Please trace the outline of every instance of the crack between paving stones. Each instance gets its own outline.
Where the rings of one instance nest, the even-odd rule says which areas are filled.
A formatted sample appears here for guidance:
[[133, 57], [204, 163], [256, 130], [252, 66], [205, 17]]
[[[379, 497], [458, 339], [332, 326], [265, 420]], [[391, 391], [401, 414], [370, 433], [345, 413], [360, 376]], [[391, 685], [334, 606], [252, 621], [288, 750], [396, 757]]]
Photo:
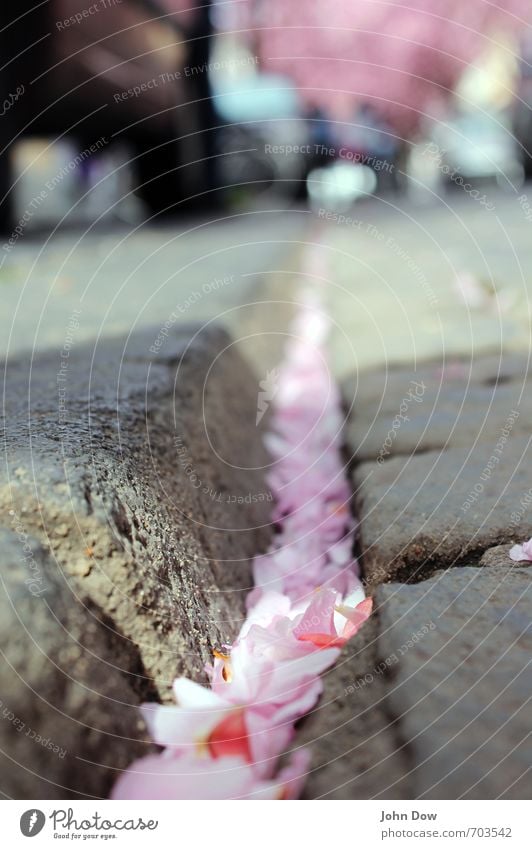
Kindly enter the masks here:
[[[472, 567], [485, 568], [485, 564], [481, 563], [482, 558], [494, 545], [480, 544], [465, 552], [461, 551], [454, 558], [446, 561], [442, 558], [433, 563], [433, 556], [428, 555], [421, 561], [418, 556], [413, 562], [408, 556], [396, 555], [396, 561], [401, 564], [388, 580], [384, 579], [371, 583], [366, 574], [366, 556], [361, 544], [361, 534], [357, 531], [354, 544], [354, 555], [360, 564], [360, 575], [364, 586], [370, 595], [380, 584], [393, 583], [400, 583], [411, 585], [421, 583], [432, 578], [435, 574], [455, 568]], [[368, 461], [363, 459], [356, 459], [356, 450], [352, 452], [346, 443], [342, 451], [352, 493], [351, 500], [351, 512], [357, 522], [362, 526], [362, 521], [358, 519], [356, 508], [356, 492], [352, 484], [356, 469]], [[510, 546], [513, 542], [515, 534], [511, 534], [506, 539], [503, 535], [498, 544]], [[387, 458], [412, 456], [414, 453], [427, 453], [433, 449], [424, 449], [410, 454], [396, 454]], [[509, 568], [520, 568], [513, 566]]]
[[[403, 776], [400, 781], [400, 788], [406, 788], [404, 798], [414, 798], [409, 777], [415, 766], [415, 758], [410, 743], [405, 738], [402, 732], [399, 718], [391, 709], [388, 698], [384, 695], [380, 702], [380, 710], [387, 723], [387, 727], [393, 742], [393, 752], [400, 759]], [[366, 667], [370, 669], [377, 669], [382, 660], [379, 649], [380, 621], [380, 614], [378, 608], [373, 611], [372, 617], [377, 638], [377, 642], [371, 642], [361, 651], [361, 656], [367, 656], [368, 660]], [[354, 461], [347, 444], [343, 445], [342, 450], [351, 490], [350, 511], [359, 529], [359, 521], [355, 507], [355, 494], [352, 484], [352, 474], [359, 463]], [[361, 580], [366, 590], [373, 593], [378, 585], [371, 585], [367, 579], [365, 570], [364, 555], [361, 544], [361, 535], [358, 529], [354, 539], [353, 553], [359, 564]], [[393, 682], [394, 678], [392, 670], [388, 669], [384, 674], [377, 679], [378, 685], [369, 685], [369, 692], [381, 689], [386, 692], [386, 682]], [[363, 707], [363, 711], [369, 710], [368, 706]], [[379, 694], [375, 701], [379, 702]], [[369, 697], [368, 704], [373, 701]], [[365, 676], [361, 675], [360, 680]], [[377, 794], [376, 799], [381, 795]]]

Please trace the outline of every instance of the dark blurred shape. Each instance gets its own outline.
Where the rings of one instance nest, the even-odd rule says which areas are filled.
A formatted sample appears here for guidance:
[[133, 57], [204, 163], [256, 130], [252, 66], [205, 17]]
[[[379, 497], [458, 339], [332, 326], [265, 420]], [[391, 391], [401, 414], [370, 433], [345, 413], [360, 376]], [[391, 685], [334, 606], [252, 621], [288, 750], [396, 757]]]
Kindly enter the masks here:
[[516, 96], [514, 110], [513, 132], [516, 140], [520, 147], [521, 158], [526, 178], [532, 178], [532, 37], [528, 36], [521, 41], [521, 52], [516, 89]]
[[3, 68], [0, 79], [3, 101], [17, 91], [22, 93], [2, 117], [0, 144], [0, 168], [1, 224], [10, 228], [12, 176], [9, 149], [15, 139], [29, 135], [73, 136], [82, 151], [102, 138], [124, 140], [133, 150], [140, 195], [154, 214], [175, 209], [175, 205], [209, 187], [212, 179], [204, 164], [188, 167], [189, 160], [203, 160], [207, 154], [208, 93], [205, 72], [187, 73], [186, 69], [207, 61], [210, 29], [208, 5], [193, 15], [183, 16], [184, 25], [180, 25], [180, 15], [147, 0], [54, 0], [36, 5], [30, 0], [4, 5], [0, 12], [0, 52]]
[[342, 159], [366, 165], [376, 173], [378, 190], [394, 189], [398, 188], [398, 177], [400, 169], [404, 167], [405, 143], [388, 122], [380, 114], [370, 101], [356, 106], [352, 123], [344, 122], [337, 124], [337, 144]]
[[308, 127], [301, 110], [301, 100], [291, 81], [285, 76], [263, 72], [258, 65], [257, 58], [236, 43], [222, 36], [218, 41], [213, 66], [234, 70], [224, 74], [219, 70], [212, 74], [211, 82], [217, 125], [218, 177], [224, 204], [249, 202], [253, 196], [260, 195], [264, 204], [269, 196], [274, 203], [290, 201], [304, 195], [305, 179], [309, 156], [301, 151], [308, 144]]

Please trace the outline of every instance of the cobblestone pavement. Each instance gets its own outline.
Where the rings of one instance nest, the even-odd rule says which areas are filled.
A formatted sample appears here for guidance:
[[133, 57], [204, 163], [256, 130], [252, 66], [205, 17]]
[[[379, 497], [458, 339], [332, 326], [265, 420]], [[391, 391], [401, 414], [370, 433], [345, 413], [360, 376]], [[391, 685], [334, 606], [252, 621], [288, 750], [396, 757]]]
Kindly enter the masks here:
[[530, 660], [532, 607], [530, 563], [515, 564], [508, 555], [511, 545], [532, 536], [532, 484], [529, 291], [532, 278], [531, 227], [516, 198], [495, 196], [493, 212], [480, 208], [468, 197], [454, 196], [451, 211], [442, 205], [426, 209], [361, 204], [353, 214], [361, 224], [329, 221], [320, 235], [326, 245], [329, 307], [337, 323], [334, 338], [334, 366], [342, 380], [348, 418], [347, 437], [356, 512], [360, 520], [359, 549], [364, 575], [377, 604], [371, 627], [347, 645], [340, 663], [327, 675], [324, 698], [302, 731], [302, 740], [313, 743], [314, 767], [307, 790], [309, 797], [452, 798], [525, 798], [531, 793], [529, 739]]
[[[100, 334], [112, 336], [151, 325], [154, 348], [167, 321], [170, 325], [222, 317], [237, 338], [247, 337], [256, 366], [280, 345], [298, 282], [311, 276], [322, 281], [328, 309], [334, 321], [331, 367], [342, 385], [347, 413], [347, 443], [355, 506], [360, 519], [359, 549], [364, 575], [377, 604], [369, 624], [345, 649], [338, 665], [325, 676], [324, 699], [303, 725], [298, 742], [312, 743], [313, 767], [307, 790], [308, 796], [404, 798], [519, 798], [532, 793], [526, 759], [531, 614], [529, 566], [513, 564], [508, 547], [532, 534], [532, 464], [530, 460], [530, 312], [528, 294], [532, 274], [531, 223], [517, 198], [491, 191], [492, 212], [459, 192], [424, 207], [377, 197], [360, 203], [342, 220], [338, 211], [295, 209], [281, 213], [253, 213], [216, 224], [123, 234], [59, 235], [45, 245], [22, 237], [1, 265], [3, 352], [80, 345]], [[270, 302], [249, 309], [241, 305], [249, 300]]]

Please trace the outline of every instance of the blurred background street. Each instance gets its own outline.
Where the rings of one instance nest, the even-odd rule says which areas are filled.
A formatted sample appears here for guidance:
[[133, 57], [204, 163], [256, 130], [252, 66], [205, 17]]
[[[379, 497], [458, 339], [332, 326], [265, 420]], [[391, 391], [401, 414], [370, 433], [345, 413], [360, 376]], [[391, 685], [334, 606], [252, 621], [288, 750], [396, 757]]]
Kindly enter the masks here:
[[333, 341], [334, 369], [340, 377], [364, 366], [529, 346], [532, 209], [531, 167], [532, 43], [527, 27], [531, 9], [517, 0], [494, 5], [422, 2], [407, 7], [400, 3], [316, 4], [303, 20], [298, 4], [252, 2], [210, 3], [191, 10], [179, 0], [57, 3], [2, 12], [1, 44], [6, 57], [0, 162], [2, 245], [0, 264], [3, 354], [61, 346], [72, 310], [78, 310], [77, 342], [125, 333], [145, 325], [220, 319], [236, 334], [284, 331], [291, 310], [243, 306], [255, 302], [292, 300], [305, 274], [320, 278], [336, 327]]
[[106, 231], [62, 230], [52, 236], [20, 238], [0, 269], [2, 292], [2, 348], [4, 356], [28, 349], [61, 348], [72, 312], [77, 310], [76, 344], [107, 335], [122, 335], [147, 326], [215, 321], [227, 326], [235, 338], [286, 332], [291, 313], [289, 303], [296, 301], [302, 284], [311, 280], [320, 285], [324, 302], [334, 322], [330, 360], [338, 378], [369, 366], [420, 362], [427, 358], [445, 360], [485, 353], [530, 349], [531, 224], [514, 196], [493, 185], [487, 190], [494, 209], [488, 212], [460, 191], [430, 198], [423, 207], [404, 196], [377, 196], [361, 199], [351, 211], [339, 212], [329, 205], [314, 211], [301, 204], [277, 209], [237, 211], [214, 220], [204, 217], [131, 229], [116, 225]]

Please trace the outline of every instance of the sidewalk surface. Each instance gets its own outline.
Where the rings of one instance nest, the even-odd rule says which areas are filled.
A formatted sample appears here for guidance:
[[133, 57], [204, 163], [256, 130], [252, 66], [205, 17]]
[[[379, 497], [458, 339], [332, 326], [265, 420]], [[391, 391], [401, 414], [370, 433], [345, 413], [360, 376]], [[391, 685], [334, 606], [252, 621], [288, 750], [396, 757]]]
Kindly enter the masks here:
[[[143, 478], [123, 463], [122, 447], [134, 466], [142, 454], [136, 442], [147, 411], [164, 437], [163, 480], [173, 481], [177, 498], [186, 498], [184, 472], [178, 468], [167, 410], [190, 414], [184, 433], [201, 424], [203, 393], [191, 375], [176, 397], [169, 376], [175, 366], [169, 336], [196, 322], [224, 324], [254, 367], [254, 377], [241, 364], [227, 367], [210, 397], [221, 445], [236, 446], [232, 469], [213, 473], [213, 491], [230, 492], [262, 450], [254, 427], [249, 448], [240, 436], [254, 419], [259, 382], [279, 357], [300, 282], [319, 280], [332, 321], [331, 372], [342, 388], [346, 411], [347, 471], [353, 482], [353, 505], [361, 524], [358, 545], [364, 578], [376, 602], [376, 612], [325, 678], [324, 698], [301, 727], [298, 743], [311, 743], [313, 764], [306, 795], [340, 798], [520, 798], [532, 792], [525, 747], [530, 679], [527, 669], [532, 650], [529, 566], [509, 559], [510, 545], [532, 536], [532, 497], [529, 291], [532, 279], [532, 224], [517, 197], [490, 192], [491, 212], [460, 191], [424, 206], [376, 198], [361, 202], [342, 220], [337, 210], [291, 210], [247, 213], [222, 222], [126, 233], [59, 234], [45, 244], [22, 237], [0, 266], [2, 355], [9, 357], [8, 429], [17, 427], [16, 447], [28, 437], [26, 407], [31, 410], [32, 445], [20, 448], [38, 458], [45, 439], [60, 442], [55, 430], [58, 407], [57, 373], [63, 360], [84, 361], [94, 353], [119, 375], [120, 392], [106, 381], [107, 365], [94, 386], [99, 419], [86, 410], [85, 382], [69, 379], [69, 397], [114, 452], [97, 481], [98, 492], [112, 492], [113, 461], [147, 492], [152, 446], [148, 445]], [[150, 523], [149, 510], [125, 522], [114, 495], [108, 512], [119, 552], [116, 568], [137, 552], [148, 573], [152, 548], [162, 563], [171, 529]], [[41, 471], [43, 502], [20, 508], [23, 523], [44, 546], [58, 506], [46, 500], [47, 473]], [[164, 390], [149, 412], [135, 363], [143, 362], [148, 373], [159, 356], [164, 360]], [[6, 470], [4, 498], [40, 477], [27, 458]], [[109, 340], [142, 330], [143, 351], [120, 367], [127, 345]], [[195, 543], [218, 570], [228, 551], [211, 556], [212, 543], [200, 529]], [[59, 463], [52, 486], [66, 504], [68, 465]], [[106, 565], [108, 554], [79, 536], [80, 551]], [[179, 568], [189, 561], [184, 530], [172, 555]], [[195, 461], [209, 466], [210, 449], [194, 435]], [[75, 479], [83, 483], [91, 465], [80, 450]], [[129, 423], [124, 441], [116, 420], [116, 400]], [[90, 572], [84, 560], [73, 581], [86, 586]], [[79, 485], [75, 492], [92, 523], [91, 506]], [[43, 571], [51, 569], [47, 550], [36, 548]], [[16, 362], [22, 351], [34, 352], [32, 383], [29, 360]], [[207, 378], [211, 369], [200, 341], [199, 353]], [[164, 496], [161, 509], [172, 516], [176, 506]], [[8, 542], [15, 554], [19, 543], [11, 531]], [[174, 660], [165, 656], [164, 681]], [[9, 420], [16, 407], [20, 423]], [[34, 400], [25, 403], [30, 384]]]

